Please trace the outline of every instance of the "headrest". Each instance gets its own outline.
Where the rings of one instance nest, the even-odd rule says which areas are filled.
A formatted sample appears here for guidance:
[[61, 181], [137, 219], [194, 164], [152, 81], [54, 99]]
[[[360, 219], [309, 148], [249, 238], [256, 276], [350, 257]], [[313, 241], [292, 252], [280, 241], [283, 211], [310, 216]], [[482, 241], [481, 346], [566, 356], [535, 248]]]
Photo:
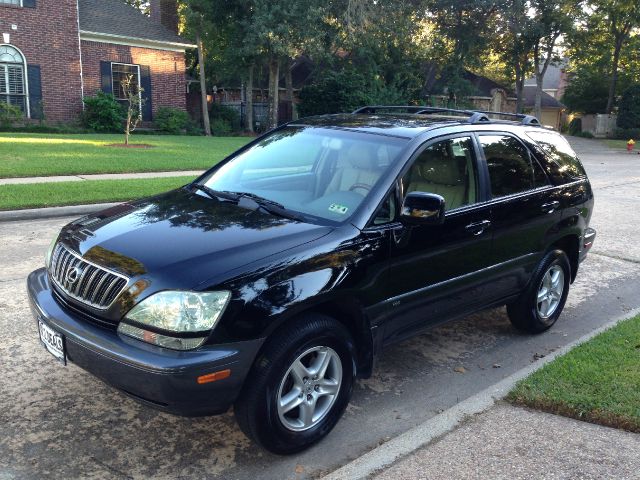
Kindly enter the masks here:
[[420, 176], [423, 181], [434, 184], [454, 186], [462, 183], [461, 173], [458, 166], [456, 159], [445, 157], [435, 152], [431, 152], [426, 151], [416, 164], [416, 173]]
[[375, 170], [378, 166], [378, 161], [376, 153], [372, 147], [366, 144], [358, 142], [352, 145], [345, 151], [342, 153], [341, 158], [343, 164], [347, 164], [354, 168], [364, 170]]

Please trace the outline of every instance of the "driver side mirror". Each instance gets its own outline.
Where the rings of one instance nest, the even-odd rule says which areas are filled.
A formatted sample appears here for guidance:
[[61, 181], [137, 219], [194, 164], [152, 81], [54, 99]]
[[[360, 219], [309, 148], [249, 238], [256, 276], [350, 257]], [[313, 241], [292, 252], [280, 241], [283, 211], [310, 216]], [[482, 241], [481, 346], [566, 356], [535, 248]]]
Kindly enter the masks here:
[[440, 195], [422, 192], [409, 192], [406, 197], [401, 208], [400, 218], [401, 222], [410, 225], [440, 225], [444, 222], [445, 214], [445, 199]]

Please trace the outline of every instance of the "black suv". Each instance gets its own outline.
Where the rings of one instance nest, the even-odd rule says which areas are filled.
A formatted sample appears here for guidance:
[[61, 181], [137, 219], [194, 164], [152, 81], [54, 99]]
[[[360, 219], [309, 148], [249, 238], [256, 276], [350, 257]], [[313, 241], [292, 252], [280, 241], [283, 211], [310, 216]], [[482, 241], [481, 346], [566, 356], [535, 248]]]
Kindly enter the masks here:
[[72, 362], [141, 402], [171, 413], [196, 416], [225, 412], [232, 404], [242, 431], [270, 451], [283, 454], [299, 451], [320, 440], [335, 426], [349, 401], [355, 378], [371, 375], [375, 357], [389, 344], [406, 339], [440, 323], [481, 309], [505, 305], [514, 327], [533, 333], [545, 332], [558, 319], [579, 266], [595, 239], [595, 230], [588, 228], [594, 197], [584, 169], [567, 142], [558, 133], [541, 127], [534, 117], [512, 115], [501, 121], [493, 113], [418, 107], [366, 107], [350, 114], [315, 117], [286, 124], [249, 143], [188, 185], [162, 195], [125, 204], [79, 219], [64, 227], [47, 252], [46, 266], [28, 277], [29, 295], [43, 345], [63, 363]]

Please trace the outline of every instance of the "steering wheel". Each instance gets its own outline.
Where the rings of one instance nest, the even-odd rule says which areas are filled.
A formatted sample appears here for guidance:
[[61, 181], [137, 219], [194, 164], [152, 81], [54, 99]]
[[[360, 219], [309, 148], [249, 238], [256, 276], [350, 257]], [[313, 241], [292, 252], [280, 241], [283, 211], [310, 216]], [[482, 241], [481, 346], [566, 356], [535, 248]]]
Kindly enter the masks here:
[[362, 183], [356, 183], [349, 188], [349, 191], [353, 191], [357, 189], [362, 189], [368, 192], [371, 190], [372, 186]]

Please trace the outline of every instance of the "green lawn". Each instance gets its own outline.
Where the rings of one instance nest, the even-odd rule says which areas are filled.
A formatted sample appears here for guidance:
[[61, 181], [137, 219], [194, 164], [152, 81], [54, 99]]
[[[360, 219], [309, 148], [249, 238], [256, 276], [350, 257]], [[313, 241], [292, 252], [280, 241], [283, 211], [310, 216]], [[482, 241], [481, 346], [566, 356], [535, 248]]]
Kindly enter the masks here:
[[[606, 145], [611, 148], [626, 151], [628, 138], [627, 140], [605, 140]], [[637, 142], [634, 146], [634, 152], [640, 151], [640, 139], [633, 139]]]
[[509, 395], [508, 399], [515, 403], [591, 422], [624, 429], [635, 432], [640, 432], [640, 316], [636, 316], [603, 333], [552, 362], [519, 383]]
[[246, 137], [214, 137], [134, 135], [131, 142], [153, 145], [148, 149], [127, 149], [107, 146], [111, 144], [123, 142], [123, 135], [64, 135], [0, 133], [0, 177], [18, 177], [102, 173], [118, 173], [193, 170], [207, 169], [250, 140]]
[[176, 188], [191, 181], [193, 177], [183, 177], [113, 180], [99, 180], [34, 184], [0, 185], [0, 210], [6, 210], [95, 203], [122, 201], [149, 196]]

